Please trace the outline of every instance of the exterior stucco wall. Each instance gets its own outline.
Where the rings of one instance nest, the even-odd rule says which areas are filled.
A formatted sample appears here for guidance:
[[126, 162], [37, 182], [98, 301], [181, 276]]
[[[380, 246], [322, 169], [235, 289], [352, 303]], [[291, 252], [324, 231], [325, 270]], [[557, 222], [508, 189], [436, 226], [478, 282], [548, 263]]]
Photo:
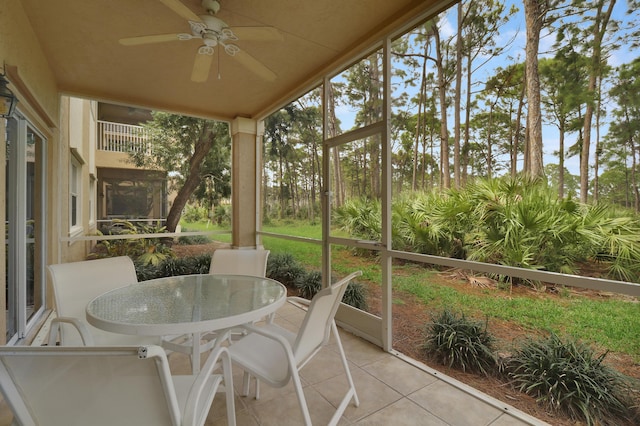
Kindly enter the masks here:
[[[47, 264], [53, 263], [59, 258], [56, 225], [59, 220], [59, 201], [55, 196], [55, 189], [59, 183], [57, 171], [60, 159], [59, 108], [59, 96], [54, 78], [27, 17], [19, 0], [0, 0], [0, 64], [1, 72], [7, 75], [10, 83], [9, 88], [17, 95], [19, 102], [18, 106], [20, 111], [47, 139], [46, 189], [47, 193], [46, 242]], [[0, 222], [6, 224], [6, 180], [6, 151], [3, 147], [0, 151]], [[0, 236], [0, 276], [6, 277], [6, 250], [5, 231]], [[6, 331], [6, 322], [5, 315], [0, 315], [0, 343], [4, 342]], [[0, 146], [6, 146], [4, 120], [0, 118]], [[5, 291], [0, 291], [0, 309], [4, 312], [6, 308]]]

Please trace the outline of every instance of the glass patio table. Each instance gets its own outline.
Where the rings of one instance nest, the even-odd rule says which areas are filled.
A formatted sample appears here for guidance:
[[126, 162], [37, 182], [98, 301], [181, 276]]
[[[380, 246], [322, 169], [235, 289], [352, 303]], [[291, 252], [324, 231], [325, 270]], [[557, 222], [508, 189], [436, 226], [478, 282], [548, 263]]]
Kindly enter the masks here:
[[203, 274], [167, 277], [145, 281], [115, 289], [98, 296], [87, 305], [86, 312], [87, 321], [94, 326], [103, 330], [122, 334], [148, 336], [167, 336], [193, 334], [193, 344], [192, 361], [194, 370], [198, 368], [200, 355], [200, 334], [208, 332], [224, 332], [238, 326], [258, 320], [273, 313], [286, 302], [286, 289], [281, 283], [268, 278], [249, 276]]

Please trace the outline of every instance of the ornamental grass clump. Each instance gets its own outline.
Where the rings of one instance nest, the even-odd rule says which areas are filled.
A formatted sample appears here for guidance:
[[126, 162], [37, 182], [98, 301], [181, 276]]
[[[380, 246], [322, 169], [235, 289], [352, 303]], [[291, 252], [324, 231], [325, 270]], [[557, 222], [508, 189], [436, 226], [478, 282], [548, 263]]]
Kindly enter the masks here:
[[494, 353], [494, 338], [487, 330], [487, 324], [467, 319], [464, 314], [458, 315], [448, 310], [444, 310], [439, 315], [432, 317], [432, 322], [427, 325], [425, 342], [423, 348], [426, 354], [433, 357], [444, 365], [472, 372], [488, 375], [494, 371], [497, 366], [496, 357]]
[[[322, 288], [322, 275], [320, 271], [311, 271], [303, 276], [300, 276], [295, 285], [298, 290], [298, 294], [302, 297], [311, 300]], [[366, 288], [360, 283], [352, 280], [347, 286], [342, 301], [341, 302], [359, 309], [366, 309], [367, 305], [367, 295]], [[336, 282], [333, 278], [331, 282]]]
[[554, 333], [547, 338], [527, 341], [518, 348], [506, 364], [508, 376], [515, 388], [532, 396], [540, 403], [557, 412], [563, 412], [575, 420], [584, 421], [589, 425], [610, 425], [633, 424], [638, 420], [637, 413], [634, 421], [633, 402], [628, 395], [634, 393], [632, 380], [603, 363], [608, 352], [598, 355], [588, 346], [574, 340], [563, 341]]

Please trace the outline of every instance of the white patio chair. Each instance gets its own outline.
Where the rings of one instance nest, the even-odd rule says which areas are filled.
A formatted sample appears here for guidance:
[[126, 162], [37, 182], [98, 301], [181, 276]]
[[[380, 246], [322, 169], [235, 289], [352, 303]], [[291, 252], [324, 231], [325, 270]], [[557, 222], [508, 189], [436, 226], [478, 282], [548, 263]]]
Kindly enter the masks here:
[[52, 320], [48, 344], [53, 347], [58, 340], [61, 346], [102, 346], [125, 345], [160, 344], [160, 338], [152, 337], [131, 336], [104, 331], [90, 325], [86, 320], [85, 310], [88, 303], [97, 296], [110, 290], [127, 285], [138, 283], [135, 268], [132, 260], [127, 256], [116, 257], [49, 265], [48, 269], [52, 284], [57, 318]]
[[[14, 423], [25, 426], [38, 425], [56, 426], [83, 425], [101, 426], [124, 425], [144, 425], [199, 426], [204, 424], [217, 391], [225, 389], [228, 425], [235, 425], [235, 410], [230, 359], [226, 348], [220, 348], [211, 353], [205, 366], [198, 375], [171, 376], [167, 357], [160, 346], [145, 346], [99, 347], [12, 347], [8, 346], [0, 347], [0, 389], [5, 400], [14, 414]], [[223, 374], [211, 374], [220, 361], [223, 367]]]
[[210, 266], [209, 274], [245, 275], [265, 277], [268, 257], [270, 252], [269, 250], [254, 249], [250, 250], [228, 249], [216, 249], [213, 253]]
[[248, 396], [251, 376], [256, 378], [256, 398], [259, 399], [259, 382], [263, 381], [274, 387], [285, 387], [292, 379], [306, 426], [312, 423], [299, 376], [299, 372], [328, 341], [332, 331], [336, 341], [349, 388], [335, 412], [329, 424], [336, 425], [351, 399], [357, 408], [359, 401], [336, 325], [334, 318], [348, 284], [354, 277], [361, 275], [361, 271], [356, 271], [329, 287], [318, 292], [311, 301], [296, 297], [291, 297], [287, 300], [295, 304], [307, 306], [307, 312], [298, 332], [294, 333], [270, 322], [263, 326], [248, 325], [243, 327], [248, 331], [248, 335], [229, 346], [232, 362], [244, 370], [244, 375], [242, 395]]
[[[257, 249], [246, 250], [234, 249], [216, 249], [213, 253], [210, 265], [209, 274], [236, 275], [246, 275], [264, 277], [266, 276], [267, 261], [270, 251]], [[218, 336], [216, 332], [212, 331], [203, 335], [198, 333], [191, 335], [167, 337], [163, 339], [162, 346], [166, 349], [171, 351], [184, 353], [190, 356], [192, 367], [195, 370], [200, 361], [200, 354], [211, 350], [215, 344]], [[230, 333], [230, 337], [237, 336], [239, 333]]]

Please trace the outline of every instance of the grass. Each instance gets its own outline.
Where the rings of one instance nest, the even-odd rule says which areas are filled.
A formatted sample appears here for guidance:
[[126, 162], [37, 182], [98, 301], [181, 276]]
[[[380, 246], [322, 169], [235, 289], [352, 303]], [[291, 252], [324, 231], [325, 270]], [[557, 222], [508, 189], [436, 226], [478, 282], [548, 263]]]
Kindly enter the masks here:
[[[436, 310], [447, 308], [462, 312], [471, 317], [503, 320], [527, 329], [568, 335], [610, 350], [628, 354], [640, 361], [640, 307], [640, 303], [617, 299], [595, 300], [578, 296], [566, 296], [554, 299], [522, 296], [511, 294], [507, 290], [485, 289], [475, 294], [456, 289], [456, 285], [443, 285], [440, 277], [433, 271], [418, 265], [393, 265], [393, 290], [411, 293], [424, 303], [425, 309]], [[263, 237], [264, 247], [275, 253], [292, 253], [296, 260], [311, 270], [319, 270], [321, 266], [321, 245], [287, 240], [271, 237]], [[380, 284], [380, 267], [375, 258], [360, 257], [355, 259], [347, 253], [343, 247], [332, 247], [332, 268], [336, 274], [342, 276], [356, 269], [363, 270], [362, 280]], [[265, 225], [264, 231], [302, 237], [321, 239], [321, 226], [294, 222]], [[193, 224], [186, 224], [188, 230], [197, 230]], [[221, 239], [230, 235], [216, 235], [215, 240]], [[210, 225], [207, 230], [216, 229]]]
[[219, 226], [215, 224], [204, 222], [188, 222], [181, 221], [181, 227], [183, 232], [211, 232], [224, 231], [229, 233], [224, 233], [206, 236], [211, 240], [214, 240], [229, 243], [231, 242], [231, 235], [229, 226]]

